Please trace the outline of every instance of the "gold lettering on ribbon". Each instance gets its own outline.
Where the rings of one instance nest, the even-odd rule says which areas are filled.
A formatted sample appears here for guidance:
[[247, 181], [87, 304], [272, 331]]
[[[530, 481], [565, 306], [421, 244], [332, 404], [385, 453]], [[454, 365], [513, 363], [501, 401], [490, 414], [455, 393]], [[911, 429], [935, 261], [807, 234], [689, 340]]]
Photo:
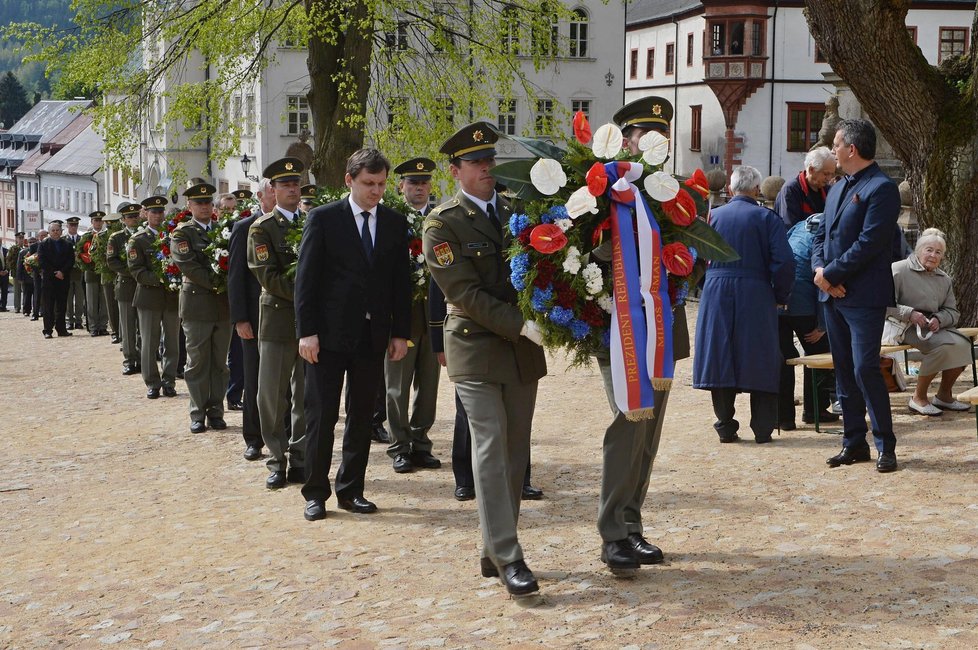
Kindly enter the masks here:
[[[614, 257], [613, 272], [613, 279], [614, 295], [622, 298], [615, 301], [617, 312], [624, 367], [629, 388], [637, 388], [636, 385], [639, 380], [639, 370], [631, 317], [627, 304], [627, 281], [621, 251], [621, 243], [617, 223], [615, 223], [613, 233], [613, 253]], [[629, 390], [629, 398], [633, 395], [637, 398], [637, 391]], [[617, 212], [613, 221], [617, 222]], [[630, 405], [633, 400], [629, 399]]]

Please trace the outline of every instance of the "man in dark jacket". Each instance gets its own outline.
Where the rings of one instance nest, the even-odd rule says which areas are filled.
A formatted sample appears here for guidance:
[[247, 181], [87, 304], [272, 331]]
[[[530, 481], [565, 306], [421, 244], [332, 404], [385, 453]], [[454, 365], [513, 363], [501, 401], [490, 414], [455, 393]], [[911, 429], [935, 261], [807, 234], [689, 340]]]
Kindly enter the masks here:
[[71, 244], [62, 238], [63, 226], [61, 220], [54, 220], [49, 227], [49, 237], [38, 245], [38, 263], [43, 280], [44, 290], [42, 295], [43, 305], [43, 332], [45, 338], [52, 338], [52, 332], [56, 331], [59, 336], [72, 336], [66, 328], [65, 319], [71, 271], [74, 265], [74, 252]]

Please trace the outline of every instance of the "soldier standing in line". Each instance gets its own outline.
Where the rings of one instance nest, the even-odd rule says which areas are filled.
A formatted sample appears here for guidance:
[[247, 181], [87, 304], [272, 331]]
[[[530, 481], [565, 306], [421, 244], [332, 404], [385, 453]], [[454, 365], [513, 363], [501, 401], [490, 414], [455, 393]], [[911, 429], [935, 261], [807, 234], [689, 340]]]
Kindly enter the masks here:
[[[160, 239], [162, 222], [168, 200], [162, 196], [152, 196], [141, 202], [147, 217], [146, 224], [135, 233], [129, 242], [127, 254], [128, 268], [137, 283], [133, 303], [138, 313], [139, 329], [142, 336], [141, 357], [141, 374], [147, 389], [147, 399], [159, 398], [161, 392], [168, 397], [176, 396], [175, 383], [179, 351], [179, 298], [176, 292], [163, 285], [163, 281], [156, 272], [156, 242]], [[162, 337], [162, 378], [156, 358]]]
[[108, 314], [103, 293], [101, 289], [100, 276], [96, 270], [92, 258], [93, 247], [97, 245], [95, 237], [103, 230], [103, 219], [106, 215], [101, 211], [96, 211], [89, 214], [92, 226], [91, 230], [82, 235], [76, 248], [76, 259], [83, 271], [83, 277], [86, 296], [86, 304], [87, 318], [90, 335], [94, 337], [108, 334]]
[[309, 184], [302, 186], [300, 192], [300, 210], [306, 213], [317, 205], [316, 198], [318, 189], [315, 184]]
[[110, 235], [106, 247], [106, 258], [108, 266], [115, 274], [115, 296], [119, 311], [119, 326], [124, 360], [123, 375], [133, 375], [140, 373], [140, 353], [137, 341], [137, 314], [132, 302], [135, 295], [136, 283], [129, 270], [126, 259], [126, 247], [130, 238], [135, 232], [138, 225], [141, 208], [139, 204], [125, 203], [118, 208], [126, 227]]
[[[66, 321], [68, 330], [76, 330], [83, 329], [82, 321], [85, 314], [85, 293], [83, 271], [76, 262], [70, 272], [67, 302]], [[77, 252], [79, 242], [82, 236], [78, 234], [80, 218], [76, 216], [66, 218], [67, 232], [64, 236], [65, 240], [71, 243], [73, 251]]]
[[[106, 263], [102, 268], [96, 267], [96, 271], [99, 275], [102, 293], [105, 301], [109, 331], [111, 332], [110, 342], [114, 345], [121, 342], [119, 323], [119, 306], [115, 296], [115, 273]], [[115, 226], [121, 219], [121, 215], [117, 212], [103, 216], [103, 221], [106, 226], [103, 230], [97, 233], [93, 239], [92, 250], [102, 249], [103, 257], [107, 258], [107, 251], [108, 241], [114, 231]], [[120, 208], [128, 204], [122, 203]]]
[[[262, 437], [271, 455], [265, 464], [270, 472], [265, 484], [268, 489], [283, 488], [287, 482], [305, 483], [305, 465], [304, 366], [298, 352], [294, 299], [294, 278], [288, 273], [297, 255], [287, 240], [289, 233], [301, 228], [304, 216], [299, 213], [300, 185], [303, 163], [295, 158], [282, 158], [265, 167], [263, 177], [270, 179], [277, 202], [273, 210], [257, 219], [249, 228], [247, 244], [248, 265], [262, 287], [259, 303], [259, 321], [258, 342], [260, 363], [257, 398]], [[292, 396], [291, 415], [291, 439], [285, 428], [284, 420], [289, 410], [290, 387]]]
[[191, 433], [201, 433], [209, 427], [220, 431], [227, 427], [224, 417], [224, 399], [229, 377], [227, 358], [231, 334], [231, 326], [227, 294], [215, 291], [211, 262], [205, 250], [210, 243], [209, 233], [212, 219], [214, 186], [207, 183], [197, 183], [184, 192], [193, 219], [180, 223], [171, 235], [171, 256], [183, 275], [179, 309], [186, 338], [187, 360], [185, 379], [190, 397]]
[[25, 232], [15, 232], [15, 244], [8, 249], [6, 260], [6, 265], [9, 270], [13, 284], [15, 313], [20, 313], [22, 305], [22, 284], [16, 272], [19, 253], [24, 247]]

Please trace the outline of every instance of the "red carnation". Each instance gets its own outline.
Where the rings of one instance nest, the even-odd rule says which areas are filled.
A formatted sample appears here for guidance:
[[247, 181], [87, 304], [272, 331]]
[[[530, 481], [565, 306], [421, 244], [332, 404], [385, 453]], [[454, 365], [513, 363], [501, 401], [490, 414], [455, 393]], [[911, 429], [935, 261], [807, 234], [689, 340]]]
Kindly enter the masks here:
[[239, 214], [239, 218], [242, 219], [252, 216], [250, 215], [252, 214], [250, 210], [247, 209], [242, 211]]
[[581, 317], [582, 320], [593, 327], [600, 327], [604, 325], [605, 313], [604, 311], [595, 301], [592, 300], [585, 302]]
[[681, 242], [674, 242], [663, 247], [661, 252], [664, 265], [669, 273], [676, 276], [684, 277], [689, 275], [693, 268], [693, 259], [691, 254], [687, 247]]
[[555, 281], [553, 285], [555, 293], [555, 298], [557, 305], [567, 309], [573, 309], [577, 302], [578, 297], [577, 292], [573, 289], [569, 283], [562, 281]]
[[229, 256], [225, 256], [219, 258], [218, 262], [219, 266], [222, 271], [228, 271], [228, 264]]
[[542, 253], [547, 254], [551, 254], [560, 250], [567, 244], [567, 238], [559, 226], [552, 224], [541, 224], [532, 229], [530, 235], [530, 246]]
[[599, 162], [595, 162], [586, 174], [586, 183], [590, 194], [595, 197], [603, 195], [606, 189], [608, 181], [607, 173], [603, 164]]
[[409, 249], [412, 257], [415, 258], [423, 253], [422, 240], [417, 238], [409, 240]]
[[534, 286], [544, 290], [552, 281], [553, 276], [556, 271], [555, 265], [546, 260], [540, 260], [535, 266], [537, 274], [534, 280]]
[[685, 181], [684, 184], [700, 194], [705, 200], [709, 193], [709, 184], [704, 172], [700, 169], [696, 169], [690, 178]]
[[592, 132], [587, 118], [582, 111], [578, 111], [575, 115], [573, 121], [573, 128], [576, 139], [582, 144], [586, 145], [592, 139]]
[[516, 237], [524, 247], [529, 247], [530, 243], [531, 228], [526, 228]]
[[696, 217], [696, 207], [695, 202], [691, 196], [684, 189], [680, 188], [675, 198], [662, 203], [662, 208], [670, 220], [676, 225], [684, 227], [690, 225]]
[[162, 252], [164, 256], [170, 256], [170, 247], [166, 244], [165, 243], [161, 245], [161, 252]]

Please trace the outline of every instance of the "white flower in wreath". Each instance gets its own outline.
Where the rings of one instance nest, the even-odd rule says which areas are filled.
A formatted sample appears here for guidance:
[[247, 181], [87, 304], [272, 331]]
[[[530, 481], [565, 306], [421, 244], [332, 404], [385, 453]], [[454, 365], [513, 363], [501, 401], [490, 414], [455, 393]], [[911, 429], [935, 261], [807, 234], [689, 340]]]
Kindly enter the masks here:
[[598, 213], [597, 202], [596, 198], [590, 192], [587, 186], [584, 186], [575, 191], [569, 198], [565, 206], [571, 219], [575, 219], [580, 216], [589, 212], [593, 214]]
[[225, 227], [221, 232], [221, 237], [225, 240], [229, 240], [231, 235], [231, 231], [230, 228]]
[[562, 267], [564, 271], [572, 275], [576, 275], [581, 270], [581, 257], [579, 249], [574, 246], [569, 246], [567, 249], [567, 255], [563, 263]]
[[673, 177], [667, 173], [659, 171], [649, 175], [645, 178], [644, 185], [648, 196], [657, 201], [662, 202], [673, 200], [678, 193], [680, 188], [678, 181]]
[[530, 179], [536, 189], [541, 193], [548, 196], [555, 194], [563, 187], [567, 184], [567, 177], [560, 163], [555, 160], [547, 158], [541, 158], [531, 167], [530, 174]]
[[603, 287], [603, 281], [602, 272], [599, 266], [592, 262], [587, 265], [582, 272], [582, 276], [585, 280], [587, 293], [592, 296], [596, 295], [602, 291]]
[[573, 221], [570, 219], [562, 218], [554, 220], [554, 225], [558, 226], [562, 231], [562, 232], [566, 232], [573, 227]]
[[613, 313], [614, 307], [614, 302], [612, 297], [608, 294], [604, 294], [597, 298], [597, 302], [600, 307], [609, 314]]
[[614, 124], [605, 124], [599, 128], [594, 132], [592, 142], [592, 151], [598, 158], [611, 159], [617, 156], [622, 149], [623, 139], [623, 135], [620, 129]]
[[668, 156], [669, 144], [669, 140], [659, 132], [653, 130], [643, 135], [639, 142], [639, 148], [643, 153], [643, 160], [650, 165], [655, 166], [662, 164]]

